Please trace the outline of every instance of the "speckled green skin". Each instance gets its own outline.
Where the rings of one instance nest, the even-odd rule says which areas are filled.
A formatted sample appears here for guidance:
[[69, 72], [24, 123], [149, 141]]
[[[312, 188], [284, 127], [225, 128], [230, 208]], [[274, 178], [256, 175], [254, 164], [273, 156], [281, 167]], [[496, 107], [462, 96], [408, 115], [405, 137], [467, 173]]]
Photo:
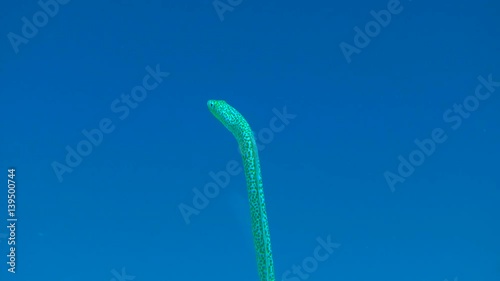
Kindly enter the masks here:
[[257, 261], [259, 276], [261, 281], [275, 281], [270, 235], [267, 218], [261, 173], [257, 147], [253, 133], [248, 123], [245, 119], [239, 112], [224, 101], [220, 100], [209, 100], [207, 104], [210, 111], [234, 136], [238, 143], [242, 157], [248, 190], [254, 243], [256, 251]]

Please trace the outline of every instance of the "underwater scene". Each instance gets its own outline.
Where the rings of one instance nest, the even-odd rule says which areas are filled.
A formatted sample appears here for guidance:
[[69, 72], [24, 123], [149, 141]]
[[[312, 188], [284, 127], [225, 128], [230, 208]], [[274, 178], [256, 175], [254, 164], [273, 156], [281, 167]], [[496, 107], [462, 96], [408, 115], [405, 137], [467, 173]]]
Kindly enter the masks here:
[[4, 177], [0, 197], [0, 280], [95, 281], [440, 281], [500, 281], [500, 22], [498, 1], [359, 0], [355, 1], [210, 0], [206, 1], [132, 0], [39, 0], [35, 1], [4, 1], [0, 14], [0, 72], [2, 111], [0, 147], [0, 177]]

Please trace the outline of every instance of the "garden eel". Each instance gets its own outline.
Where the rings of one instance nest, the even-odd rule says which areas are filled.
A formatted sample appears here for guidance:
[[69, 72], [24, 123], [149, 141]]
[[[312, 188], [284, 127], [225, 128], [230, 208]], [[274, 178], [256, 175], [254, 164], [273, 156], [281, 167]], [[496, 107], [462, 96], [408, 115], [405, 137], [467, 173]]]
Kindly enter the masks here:
[[250, 206], [251, 222], [259, 276], [261, 281], [275, 281], [273, 261], [271, 247], [270, 233], [267, 218], [258, 152], [253, 132], [244, 117], [234, 108], [222, 100], [209, 100], [207, 103], [209, 110], [234, 136], [237, 140], [242, 157], [246, 180]]

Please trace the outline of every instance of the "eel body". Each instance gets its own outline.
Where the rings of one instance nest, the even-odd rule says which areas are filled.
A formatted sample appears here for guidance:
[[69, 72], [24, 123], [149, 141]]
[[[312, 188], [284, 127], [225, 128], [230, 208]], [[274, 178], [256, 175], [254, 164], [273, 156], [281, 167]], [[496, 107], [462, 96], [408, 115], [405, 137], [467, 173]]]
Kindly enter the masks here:
[[261, 281], [275, 281], [273, 261], [271, 247], [271, 242], [266, 210], [264, 193], [257, 147], [253, 133], [250, 126], [243, 116], [238, 111], [223, 100], [209, 100], [207, 103], [209, 110], [234, 136], [237, 140], [242, 157], [248, 192], [250, 206], [252, 230], [256, 254], [259, 277]]

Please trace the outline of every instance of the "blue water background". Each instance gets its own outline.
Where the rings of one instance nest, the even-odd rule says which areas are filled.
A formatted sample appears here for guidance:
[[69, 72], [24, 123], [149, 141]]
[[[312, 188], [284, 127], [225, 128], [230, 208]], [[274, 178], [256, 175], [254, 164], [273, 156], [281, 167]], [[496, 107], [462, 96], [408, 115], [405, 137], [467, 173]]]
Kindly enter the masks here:
[[[472, 102], [481, 78], [500, 81], [499, 5], [497, 1], [400, 1], [400, 11], [365, 44], [347, 58], [339, 44], [355, 46], [356, 26], [362, 29], [375, 18], [370, 12], [385, 9], [391, 1], [229, 1], [236, 5], [220, 16], [211, 1], [71, 1], [63, 5], [31, 38], [14, 48], [8, 33], [22, 34], [23, 16], [30, 20], [42, 8], [34, 1], [8, 1], [0, 13], [0, 75], [2, 114], [0, 146], [1, 175], [5, 180], [0, 203], [2, 219], [7, 226], [7, 168], [16, 167], [16, 274], [7, 273], [7, 228], [0, 227], [0, 276], [2, 280], [100, 281], [258, 280], [250, 223], [245, 181], [242, 171], [230, 176], [228, 184], [190, 215], [183, 215], [181, 209], [194, 206], [195, 193], [214, 181], [210, 174], [227, 170], [227, 164], [242, 165], [234, 137], [207, 111], [208, 99], [224, 99], [240, 111], [257, 132], [277, 280], [292, 281], [491, 281], [500, 280], [500, 177], [497, 164], [500, 157], [500, 87], [496, 86], [467, 116], [447, 112], [457, 104]], [[416, 142], [440, 133], [441, 142], [398, 182], [392, 185], [385, 179], [388, 172], [396, 174], [402, 160], [418, 154]], [[125, 106], [120, 95], [128, 95], [148, 74], [148, 67], [170, 73], [133, 108], [112, 109], [112, 105]], [[87, 139], [81, 131], [99, 128], [102, 121], [113, 127], [83, 159], [68, 166], [67, 153]], [[321, 248], [322, 262], [313, 256], [317, 248], [328, 239], [337, 246], [331, 253]], [[54, 165], [66, 165], [70, 172], [57, 173]], [[301, 266], [303, 274], [294, 273], [295, 266]], [[285, 110], [290, 119], [282, 119]]]

